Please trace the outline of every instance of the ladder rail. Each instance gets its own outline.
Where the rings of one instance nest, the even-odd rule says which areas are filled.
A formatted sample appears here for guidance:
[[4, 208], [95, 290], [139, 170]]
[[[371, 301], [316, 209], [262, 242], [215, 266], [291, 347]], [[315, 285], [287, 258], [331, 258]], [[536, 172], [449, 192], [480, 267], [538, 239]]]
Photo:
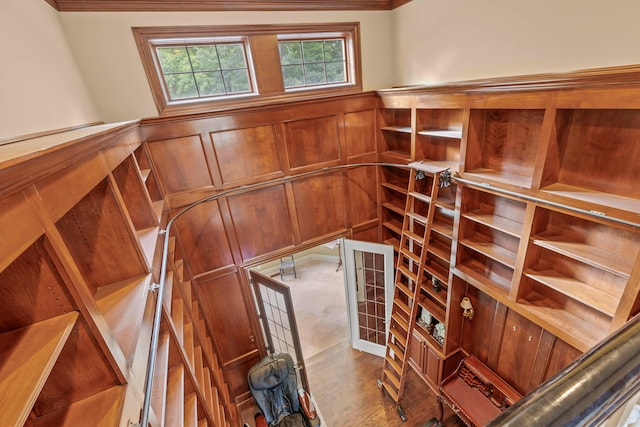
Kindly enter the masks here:
[[[405, 206], [405, 211], [396, 266], [391, 322], [388, 335], [382, 374], [379, 384], [390, 395], [402, 419], [407, 419], [400, 405], [406, 377], [411, 343], [411, 335], [416, 323], [418, 304], [417, 300], [422, 286], [429, 242], [431, 237], [431, 227], [435, 213], [439, 187], [448, 185], [448, 170], [420, 162], [410, 164], [411, 170]], [[430, 176], [432, 180], [428, 196], [417, 191], [417, 182], [426, 176]], [[427, 214], [417, 207], [428, 203]]]

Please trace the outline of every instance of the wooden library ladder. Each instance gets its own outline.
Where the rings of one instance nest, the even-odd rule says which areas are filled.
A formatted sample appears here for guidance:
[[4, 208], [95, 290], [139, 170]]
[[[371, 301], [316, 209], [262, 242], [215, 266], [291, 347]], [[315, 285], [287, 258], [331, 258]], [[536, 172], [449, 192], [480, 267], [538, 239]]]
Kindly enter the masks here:
[[438, 162], [415, 162], [408, 164], [411, 168], [402, 230], [395, 274], [394, 296], [382, 374], [377, 385], [386, 391], [396, 404], [396, 408], [402, 420], [406, 421], [406, 415], [400, 405], [408, 366], [410, 337], [416, 321], [418, 304], [414, 303], [420, 295], [420, 289], [423, 279], [427, 251], [439, 188], [450, 185], [450, 176], [449, 169]]

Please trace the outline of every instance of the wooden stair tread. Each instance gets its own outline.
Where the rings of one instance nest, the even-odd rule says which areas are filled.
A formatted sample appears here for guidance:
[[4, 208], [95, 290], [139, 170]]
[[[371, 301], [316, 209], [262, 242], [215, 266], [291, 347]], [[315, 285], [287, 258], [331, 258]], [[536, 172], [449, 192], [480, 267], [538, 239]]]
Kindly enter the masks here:
[[424, 238], [415, 233], [412, 232], [408, 230], [406, 230], [402, 232], [403, 235], [411, 240], [420, 243], [418, 244], [422, 244], [424, 242]]
[[3, 425], [23, 425], [26, 421], [32, 408], [59, 356], [73, 328], [78, 317], [78, 312], [74, 311], [23, 327], [0, 335], [0, 358], [3, 362], [0, 367], [0, 399], [3, 403]]

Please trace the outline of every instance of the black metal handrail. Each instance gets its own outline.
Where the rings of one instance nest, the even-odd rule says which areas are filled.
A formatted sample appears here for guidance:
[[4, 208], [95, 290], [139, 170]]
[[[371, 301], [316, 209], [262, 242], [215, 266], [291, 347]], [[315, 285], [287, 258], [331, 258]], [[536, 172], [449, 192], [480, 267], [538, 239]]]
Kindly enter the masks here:
[[503, 412], [490, 423], [491, 427], [504, 426], [522, 427], [529, 426], [543, 427], [562, 426], [598, 426], [608, 419], [617, 409], [640, 391], [640, 315], [638, 315], [605, 340], [584, 354], [571, 364], [524, 397], [514, 405]]

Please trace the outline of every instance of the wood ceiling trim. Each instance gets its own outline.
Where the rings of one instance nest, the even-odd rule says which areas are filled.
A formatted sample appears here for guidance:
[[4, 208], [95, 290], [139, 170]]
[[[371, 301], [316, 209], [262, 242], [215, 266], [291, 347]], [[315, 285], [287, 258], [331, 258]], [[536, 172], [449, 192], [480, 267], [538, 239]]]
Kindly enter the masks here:
[[266, 0], [262, 1], [250, 0], [189, 0], [185, 1], [173, 0], [44, 0], [60, 11], [274, 11], [297, 10], [301, 11], [322, 10], [391, 10], [412, 0]]

